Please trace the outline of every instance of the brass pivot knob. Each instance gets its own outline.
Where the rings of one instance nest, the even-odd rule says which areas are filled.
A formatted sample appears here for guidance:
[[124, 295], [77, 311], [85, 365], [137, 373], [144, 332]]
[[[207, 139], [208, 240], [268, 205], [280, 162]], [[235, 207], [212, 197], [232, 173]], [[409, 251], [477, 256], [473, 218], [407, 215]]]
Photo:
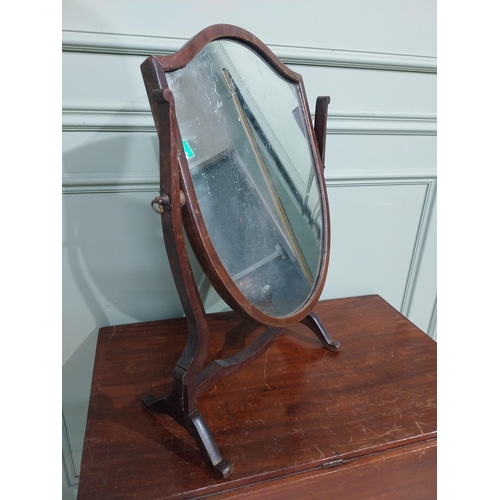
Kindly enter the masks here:
[[[156, 213], [161, 214], [163, 213], [164, 209], [171, 210], [172, 207], [169, 196], [167, 194], [163, 194], [156, 197], [151, 201], [151, 207]], [[184, 206], [186, 199], [184, 193], [180, 189], [180, 203], [181, 207]]]
[[[161, 198], [158, 196], [151, 201], [151, 207], [156, 213], [161, 214], [162, 214], [164, 209], [163, 206]], [[155, 207], [157, 206], [158, 208]]]

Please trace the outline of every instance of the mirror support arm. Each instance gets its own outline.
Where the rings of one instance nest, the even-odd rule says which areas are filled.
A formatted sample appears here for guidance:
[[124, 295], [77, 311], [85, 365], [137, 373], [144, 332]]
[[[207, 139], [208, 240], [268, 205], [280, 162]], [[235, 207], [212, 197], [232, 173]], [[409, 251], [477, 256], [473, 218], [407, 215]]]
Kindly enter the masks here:
[[[185, 197], [182, 191], [176, 144], [177, 135], [173, 95], [169, 89], [159, 90], [152, 91], [151, 99], [157, 103], [157, 123], [160, 146], [160, 195], [157, 202], [163, 209], [161, 215], [164, 241], [174, 280], [188, 324], [188, 340], [184, 351], [176, 364], [173, 375], [176, 382], [169, 398], [174, 400], [181, 411], [190, 414], [197, 410], [196, 376], [205, 364], [209, 346], [209, 329], [202, 301], [193, 275], [186, 248], [183, 231], [182, 207], [185, 203]], [[151, 400], [148, 398], [147, 408], [151, 407]]]
[[327, 127], [328, 111], [328, 106], [330, 102], [330, 96], [319, 96], [316, 101], [314, 130], [317, 142], [321, 160], [323, 162], [323, 166], [325, 166], [326, 136]]
[[198, 390], [196, 377], [202, 369], [206, 361], [209, 343], [209, 328], [202, 300], [199, 294], [189, 260], [183, 233], [182, 208], [185, 203], [185, 196], [181, 189], [181, 181], [177, 149], [178, 132], [176, 124], [173, 93], [167, 89], [157, 89], [150, 94], [151, 100], [156, 104], [157, 116], [156, 124], [158, 131], [160, 150], [160, 195], [156, 200], [160, 210], [165, 245], [173, 277], [186, 318], [188, 327], [188, 337], [186, 345], [172, 373], [174, 384], [169, 395], [157, 398], [150, 396], [143, 397], [143, 404], [148, 411], [168, 414], [189, 432], [196, 442], [205, 458], [220, 478], [229, 477], [232, 469], [230, 463], [222, 457], [209, 428], [197, 407]]

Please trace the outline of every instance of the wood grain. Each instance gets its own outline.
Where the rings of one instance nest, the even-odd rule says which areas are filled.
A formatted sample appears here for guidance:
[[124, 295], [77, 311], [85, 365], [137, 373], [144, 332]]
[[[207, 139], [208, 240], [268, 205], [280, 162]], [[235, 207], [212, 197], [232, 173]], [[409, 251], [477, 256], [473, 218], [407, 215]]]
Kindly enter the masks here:
[[298, 499], [321, 500], [328, 498], [340, 498], [344, 500], [416, 500], [429, 500], [437, 498], [436, 470], [437, 462], [437, 447], [435, 439], [428, 442], [420, 443], [375, 454], [346, 462], [337, 466], [292, 475], [209, 496], [219, 499], [237, 498], [241, 500], [267, 499], [280, 500]]
[[[210, 427], [223, 456], [233, 464], [233, 474], [228, 480], [217, 480], [203, 460], [192, 438], [168, 416], [151, 414], [142, 408], [141, 399], [146, 394], [160, 396], [169, 392], [173, 367], [184, 347], [186, 336], [185, 319], [178, 319], [103, 328], [99, 333], [79, 488], [79, 499], [143, 499], [194, 498], [204, 495], [243, 495], [275, 484], [269, 494], [303, 485], [311, 490], [309, 498], [323, 498], [312, 494], [316, 489], [340, 487], [335, 475], [341, 473], [354, 492], [373, 483], [373, 494], [385, 487], [387, 491], [413, 491], [415, 485], [428, 483], [427, 493], [419, 498], [433, 498], [435, 483], [436, 400], [436, 343], [378, 296], [367, 296], [318, 302], [314, 310], [331, 334], [343, 344], [340, 353], [326, 350], [310, 330], [301, 324], [288, 329], [265, 354], [233, 376], [220, 380], [198, 398], [198, 407]], [[259, 327], [243, 321], [232, 312], [208, 316], [212, 339], [208, 359], [226, 357], [244, 347], [260, 332]], [[278, 496], [259, 496], [263, 498], [286, 498]], [[416, 498], [404, 494], [398, 498]]]

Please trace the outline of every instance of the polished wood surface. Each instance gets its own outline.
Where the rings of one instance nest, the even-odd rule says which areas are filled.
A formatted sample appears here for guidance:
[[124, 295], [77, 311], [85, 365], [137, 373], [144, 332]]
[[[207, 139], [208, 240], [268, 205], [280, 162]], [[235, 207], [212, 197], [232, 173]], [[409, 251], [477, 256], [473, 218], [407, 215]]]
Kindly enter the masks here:
[[[186, 321], [178, 319], [103, 328], [99, 333], [79, 488], [79, 499], [148, 499], [191, 498], [206, 495], [222, 498], [325, 498], [337, 493], [344, 498], [436, 498], [436, 343], [378, 296], [367, 296], [319, 302], [314, 310], [330, 333], [343, 344], [340, 352], [326, 350], [315, 335], [302, 324], [288, 328], [265, 354], [233, 376], [220, 380], [198, 398], [198, 407], [204, 416], [222, 453], [234, 466], [230, 479], [218, 480], [205, 462], [191, 436], [168, 416], [151, 414], [142, 407], [141, 400], [145, 394], [160, 396], [168, 392], [172, 383], [171, 372], [184, 347], [186, 336]], [[225, 357], [239, 351], [261, 332], [232, 313], [208, 316], [212, 340], [208, 359]]]
[[217, 499], [237, 498], [241, 500], [269, 499], [278, 500], [322, 500], [329, 499], [352, 500], [423, 500], [436, 498], [436, 441], [428, 441], [351, 460], [337, 466], [278, 478], [273, 481], [266, 481], [240, 488], [216, 494]]

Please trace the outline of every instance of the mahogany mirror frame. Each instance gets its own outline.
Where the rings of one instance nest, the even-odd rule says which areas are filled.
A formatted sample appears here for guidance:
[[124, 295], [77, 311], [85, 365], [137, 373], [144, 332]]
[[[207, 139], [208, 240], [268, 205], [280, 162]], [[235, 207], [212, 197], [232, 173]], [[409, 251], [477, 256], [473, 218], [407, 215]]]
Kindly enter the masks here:
[[[188, 335], [186, 346], [173, 372], [174, 384], [170, 395], [157, 398], [148, 395], [143, 401], [148, 411], [167, 413], [188, 430], [199, 446], [206, 461], [218, 477], [227, 478], [231, 472], [231, 464], [222, 457], [207, 425], [197, 408], [197, 396], [220, 378], [235, 372], [264, 352], [278, 337], [284, 328], [300, 322], [309, 327], [329, 350], [338, 351], [340, 343], [332, 339], [312, 311], [322, 292], [328, 268], [330, 239], [328, 202], [324, 174], [324, 162], [328, 97], [319, 97], [316, 104], [315, 123], [313, 128], [302, 77], [283, 64], [266, 45], [246, 30], [235, 26], [221, 24], [208, 27], [190, 40], [175, 54], [149, 57], [140, 65], [159, 140], [160, 160], [160, 195], [152, 201], [152, 208], [160, 214], [165, 245], [175, 283], [187, 321]], [[174, 96], [169, 88], [165, 73], [185, 67], [208, 43], [220, 39], [233, 40], [247, 46], [264, 59], [281, 77], [298, 85], [298, 93], [305, 116], [319, 191], [322, 215], [322, 238], [319, 270], [312, 291], [304, 304], [290, 315], [283, 317], [273, 317], [254, 306], [237, 287], [217, 254], [203, 219], [186, 158], [176, 117]], [[190, 264], [184, 238], [184, 229], [188, 237], [192, 248], [211, 284], [225, 302], [244, 319], [269, 328], [252, 343], [235, 356], [206, 364], [210, 335], [205, 311]]]

